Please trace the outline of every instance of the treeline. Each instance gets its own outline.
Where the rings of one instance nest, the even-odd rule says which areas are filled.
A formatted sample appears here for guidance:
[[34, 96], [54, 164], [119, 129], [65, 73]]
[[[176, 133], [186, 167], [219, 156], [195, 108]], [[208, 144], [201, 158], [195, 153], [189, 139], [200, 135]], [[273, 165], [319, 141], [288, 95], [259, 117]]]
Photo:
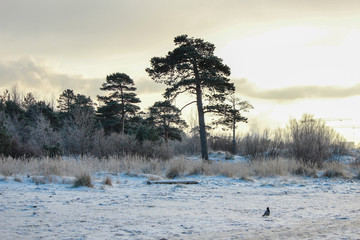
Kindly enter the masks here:
[[[150, 61], [150, 67], [145, 70], [151, 79], [167, 86], [163, 95], [163, 100], [156, 102], [146, 110], [141, 110], [139, 106], [140, 100], [137, 96], [134, 81], [126, 73], [115, 73], [108, 75], [100, 88], [105, 93], [97, 97], [98, 105], [88, 96], [77, 93], [70, 89], [64, 90], [57, 99], [56, 107], [44, 101], [38, 101], [30, 92], [22, 98], [16, 88], [11, 91], [5, 91], [0, 97], [0, 154], [15, 157], [74, 155], [91, 155], [99, 157], [114, 155], [130, 154], [167, 159], [176, 154], [189, 154], [200, 153], [204, 161], [209, 160], [208, 149], [227, 151], [233, 154], [241, 154], [253, 158], [262, 158], [282, 156], [295, 158], [313, 164], [320, 164], [334, 153], [343, 151], [341, 144], [344, 140], [323, 122], [305, 114], [302, 120], [291, 120], [287, 128], [271, 134], [250, 133], [243, 137], [236, 136], [237, 124], [249, 120], [242, 115], [254, 107], [247, 101], [243, 101], [235, 97], [235, 85], [229, 81], [230, 68], [224, 64], [222, 59], [214, 55], [215, 45], [198, 38], [191, 38], [186, 35], [181, 35], [174, 38], [175, 48], [163, 57], [153, 57]], [[183, 132], [189, 126], [181, 117], [181, 110], [193, 103], [197, 107], [197, 121], [188, 135]], [[173, 103], [176, 98], [184, 94], [194, 97], [192, 101], [186, 103], [179, 109]], [[211, 127], [216, 128], [220, 127], [231, 132], [229, 137], [209, 135]], [[205, 115], [212, 117], [212, 121], [205, 124]]]
[[[12, 93], [5, 91], [0, 97], [0, 154], [16, 157], [71, 155], [91, 155], [99, 157], [114, 155], [130, 154], [167, 159], [176, 154], [197, 154], [201, 151], [198, 126], [187, 134], [183, 130], [188, 127], [185, 121], [181, 119], [178, 109], [167, 101], [157, 102], [144, 113], [135, 103], [128, 103], [126, 116], [122, 118], [119, 112], [123, 112], [121, 104], [107, 98], [105, 104], [98, 106], [93, 102], [91, 98], [81, 94], [75, 94], [73, 90], [67, 89], [57, 99], [57, 107], [55, 108], [48, 102], [36, 100], [30, 92], [21, 99], [18, 92]], [[291, 119], [287, 127], [274, 130], [266, 130], [261, 133], [251, 132], [236, 137], [235, 146], [233, 140], [233, 135], [217, 134], [208, 135], [208, 143], [212, 151], [223, 151], [231, 153], [236, 149], [235, 154], [240, 154], [251, 159], [284, 157], [297, 159], [312, 164], [321, 165], [325, 159], [329, 159], [335, 155], [341, 155], [346, 153], [345, 140], [331, 128], [326, 126], [325, 122], [305, 113], [302, 119]], [[137, 98], [133, 90], [132, 98]], [[108, 107], [110, 106], [120, 104], [116, 107]], [[100, 95], [98, 99], [105, 99]], [[107, 77], [112, 78], [113, 74]], [[139, 103], [138, 98], [135, 102]]]
[[165, 149], [168, 142], [174, 140], [181, 141], [184, 135], [183, 129], [187, 127], [186, 122], [181, 119], [180, 110], [168, 101], [155, 102], [146, 112], [140, 110], [139, 104], [140, 100], [137, 96], [133, 80], [125, 74], [115, 73], [108, 76], [100, 89], [110, 93], [97, 98], [102, 104], [98, 107], [90, 97], [77, 93], [70, 89], [64, 90], [57, 99], [57, 107], [53, 106], [49, 103], [35, 99], [32, 93], [27, 93], [23, 98], [17, 88], [13, 88], [12, 93], [7, 90], [0, 96], [0, 154], [13, 157], [52, 156], [65, 154], [106, 156], [116, 154], [137, 154], [152, 157], [168, 158], [169, 151]]

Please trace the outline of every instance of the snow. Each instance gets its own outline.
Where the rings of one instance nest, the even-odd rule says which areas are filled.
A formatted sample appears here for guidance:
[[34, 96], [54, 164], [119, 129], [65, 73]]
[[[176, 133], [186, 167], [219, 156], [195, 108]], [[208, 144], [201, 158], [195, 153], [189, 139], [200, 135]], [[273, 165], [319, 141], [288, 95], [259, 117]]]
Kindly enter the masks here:
[[[135, 177], [122, 174], [112, 175], [105, 173], [93, 174], [94, 188], [81, 187], [73, 188], [71, 182], [72, 178], [58, 178], [46, 184], [37, 185], [27, 176], [0, 178], [0, 239], [7, 239], [250, 239], [359, 239], [360, 211], [360, 180], [293, 177], [258, 178], [248, 181], [219, 177], [191, 176], [179, 180], [194, 180], [200, 183], [193, 185], [146, 185], [147, 177]], [[104, 185], [103, 181], [107, 176], [111, 177], [113, 186]], [[268, 206], [271, 211], [270, 217], [261, 217]]]

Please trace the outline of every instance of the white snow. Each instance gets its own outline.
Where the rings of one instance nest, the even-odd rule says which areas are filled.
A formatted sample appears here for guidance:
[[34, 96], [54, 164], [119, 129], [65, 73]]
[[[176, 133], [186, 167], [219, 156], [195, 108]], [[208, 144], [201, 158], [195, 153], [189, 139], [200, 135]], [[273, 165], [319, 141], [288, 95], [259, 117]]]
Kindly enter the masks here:
[[[2, 178], [0, 182], [0, 238], [4, 240], [13, 239], [216, 239], [360, 239], [360, 180], [292, 177], [261, 178], [247, 181], [218, 177], [207, 177], [197, 176], [184, 178], [180, 180], [195, 180], [201, 183], [193, 185], [146, 185], [147, 177], [131, 177], [123, 174], [113, 175], [99, 173], [93, 176], [95, 188], [82, 187], [74, 189], [67, 178], [62, 182], [37, 185], [25, 176], [16, 177], [23, 182], [15, 181], [14, 177]], [[113, 186], [106, 186], [102, 183], [106, 176], [111, 176]], [[266, 207], [270, 207], [271, 213], [270, 217], [262, 217]]]

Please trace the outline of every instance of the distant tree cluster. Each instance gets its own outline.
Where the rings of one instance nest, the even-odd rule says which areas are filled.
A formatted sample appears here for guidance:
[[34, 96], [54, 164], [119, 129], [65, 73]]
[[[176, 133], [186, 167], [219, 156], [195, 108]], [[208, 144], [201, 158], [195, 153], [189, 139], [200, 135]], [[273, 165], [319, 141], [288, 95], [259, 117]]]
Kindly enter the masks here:
[[[151, 147], [163, 145], [167, 146], [170, 141], [182, 141], [185, 135], [184, 130], [189, 126], [181, 117], [181, 110], [172, 103], [179, 94], [187, 93], [194, 96], [194, 101], [187, 103], [184, 107], [188, 106], [193, 103], [197, 104], [198, 116], [198, 131], [195, 135], [199, 136], [202, 158], [208, 161], [207, 130], [211, 126], [221, 125], [233, 131], [233, 149], [235, 153], [235, 130], [237, 122], [244, 122], [248, 120], [241, 115], [253, 107], [249, 103], [235, 98], [235, 87], [229, 80], [230, 68], [221, 62], [223, 60], [214, 55], [215, 46], [201, 39], [190, 38], [186, 35], [181, 35], [174, 39], [176, 48], [164, 57], [155, 57], [151, 59], [151, 67], [146, 69], [150, 77], [157, 83], [165, 83], [168, 87], [164, 94], [164, 100], [156, 102], [143, 112], [138, 105], [142, 101], [137, 97], [135, 83], [127, 74], [118, 72], [108, 75], [100, 88], [105, 94], [97, 96], [99, 106], [88, 96], [77, 93], [70, 89], [65, 90], [58, 96], [56, 108], [50, 104], [36, 99], [31, 92], [22, 97], [17, 88], [13, 88], [11, 93], [6, 90], [0, 97], [0, 154], [16, 157], [41, 156], [53, 156], [65, 154], [74, 154], [79, 155], [94, 154], [103, 156], [112, 154], [137, 153], [146, 143], [149, 155], [156, 153]], [[205, 113], [211, 113], [214, 118], [213, 122], [205, 125]]]

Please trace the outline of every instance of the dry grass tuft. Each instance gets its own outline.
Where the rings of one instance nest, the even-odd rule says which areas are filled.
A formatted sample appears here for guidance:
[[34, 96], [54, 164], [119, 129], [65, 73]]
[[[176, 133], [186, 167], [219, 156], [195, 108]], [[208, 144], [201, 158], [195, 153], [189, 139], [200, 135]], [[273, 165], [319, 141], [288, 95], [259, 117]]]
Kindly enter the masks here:
[[73, 186], [76, 187], [77, 187], [83, 186], [92, 188], [95, 186], [93, 186], [90, 174], [86, 173], [84, 173], [82, 174], [76, 178], [76, 179]]
[[165, 173], [166, 178], [174, 179], [176, 177], [184, 175], [186, 170], [187, 165], [185, 160], [183, 159], [173, 159], [168, 162], [168, 164], [166, 168], [166, 175]]
[[[58, 183], [60, 181], [58, 176], [53, 175], [48, 175], [44, 176], [33, 176], [31, 179], [31, 181], [35, 183], [36, 185], [45, 184], [54, 183]], [[64, 179], [62, 182], [64, 183]]]
[[347, 178], [347, 176], [344, 164], [337, 162], [328, 162], [324, 164], [324, 170], [323, 177], [334, 178], [340, 177]]
[[253, 171], [255, 176], [265, 177], [276, 176], [284, 176], [289, 174], [289, 160], [287, 160], [283, 158], [277, 158], [273, 159], [266, 159], [256, 160], [251, 162], [251, 167]]
[[103, 183], [106, 185], [110, 186], [114, 185], [112, 183], [112, 181], [111, 177], [107, 176], [104, 181]]
[[42, 176], [33, 176], [31, 180], [37, 185], [44, 184], [46, 184], [45, 178]]
[[22, 180], [18, 177], [16, 176], [14, 179], [15, 183], [16, 182], [22, 183]]
[[317, 177], [317, 167], [313, 165], [305, 163], [306, 162], [297, 161], [293, 160], [290, 164], [290, 173], [294, 175], [300, 176], [313, 177]]
[[358, 173], [354, 178], [358, 180], [360, 180], [360, 172], [358, 172]]

